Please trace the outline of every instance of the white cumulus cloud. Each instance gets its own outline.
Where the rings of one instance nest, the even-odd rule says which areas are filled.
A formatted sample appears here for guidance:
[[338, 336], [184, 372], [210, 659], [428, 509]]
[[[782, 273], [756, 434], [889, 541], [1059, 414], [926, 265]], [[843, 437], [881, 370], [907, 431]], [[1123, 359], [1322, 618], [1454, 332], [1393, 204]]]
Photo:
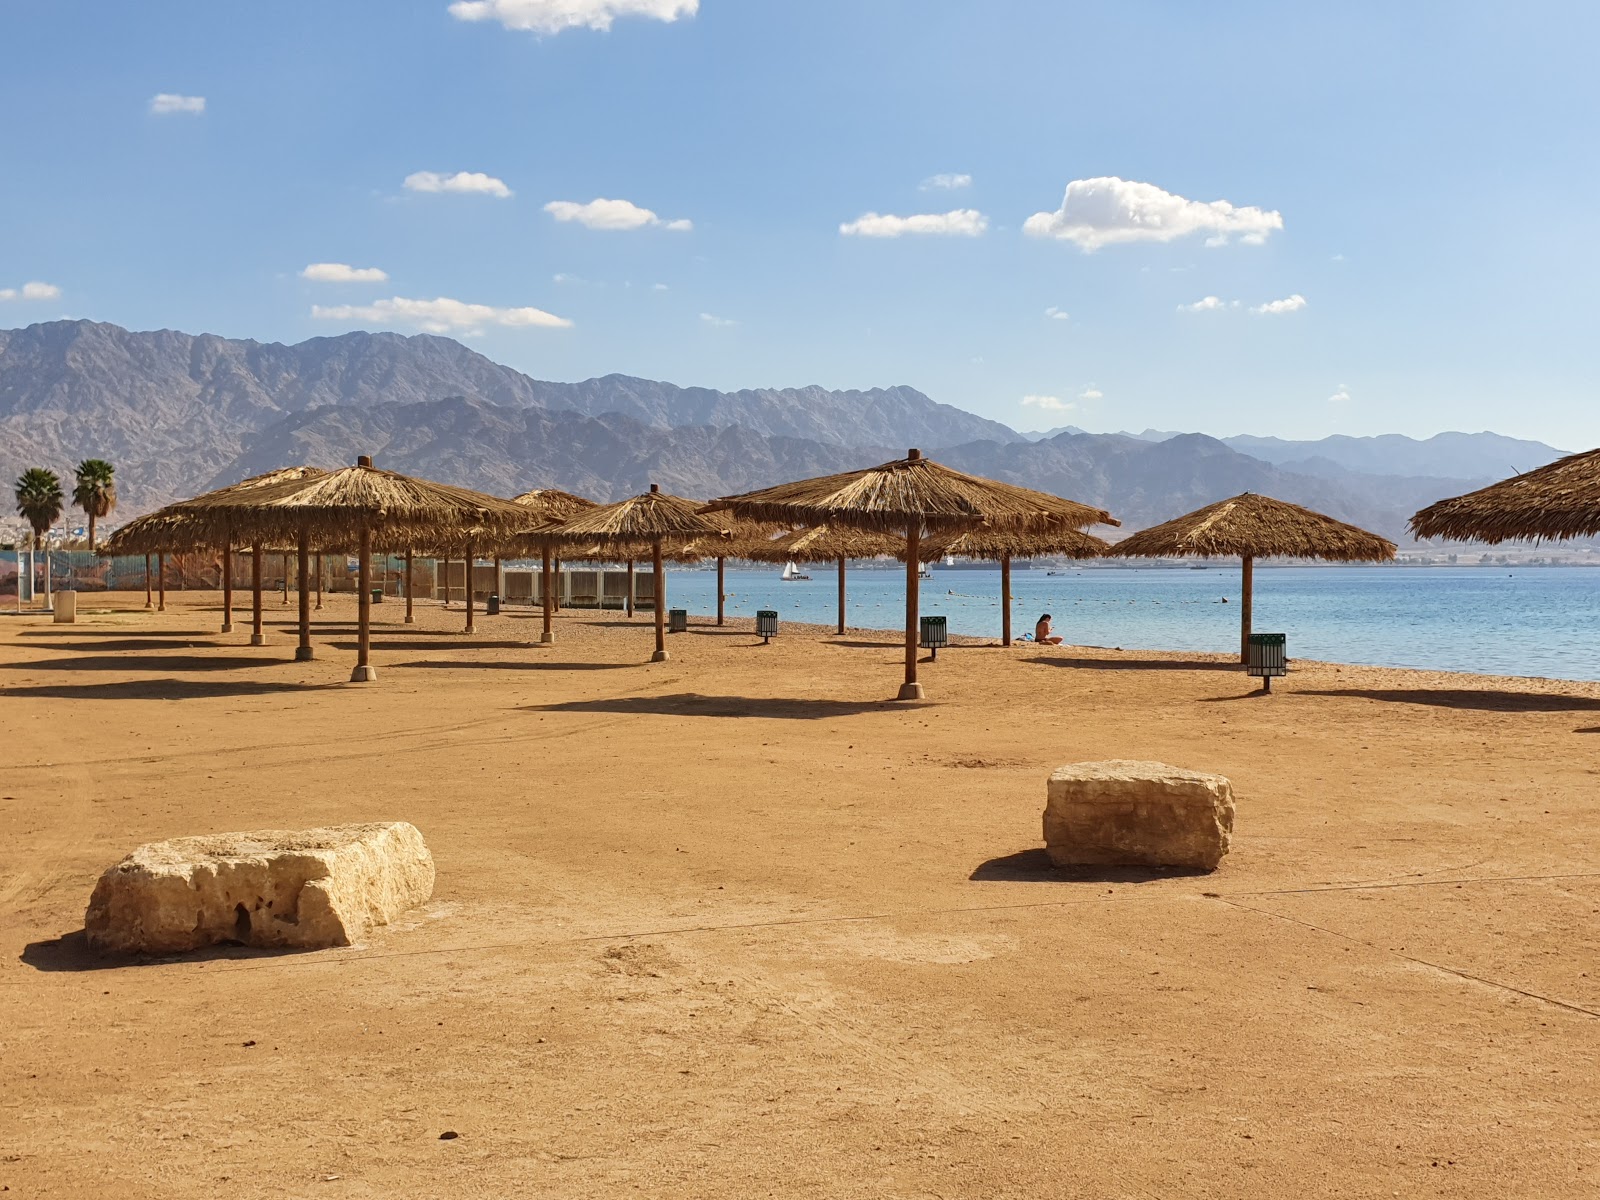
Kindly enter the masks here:
[[154, 115], [176, 115], [180, 114], [195, 115], [204, 114], [206, 107], [206, 97], [166, 93], [158, 93], [149, 100], [149, 112]]
[[1049, 318], [1055, 320], [1066, 321], [1070, 320], [1070, 314], [1063, 310], [1057, 306], [1051, 305], [1044, 310], [1044, 315]]
[[1214, 295], [1208, 295], [1195, 302], [1177, 306], [1179, 312], [1207, 312], [1220, 311], [1230, 308], [1236, 308], [1240, 305], [1238, 301], [1225, 301]]
[[552, 35], [568, 29], [585, 27], [607, 32], [615, 19], [621, 17], [640, 17], [670, 22], [697, 14], [699, 0], [456, 0], [447, 10], [457, 19], [465, 21], [495, 20], [508, 29]]
[[504, 199], [513, 195], [512, 190], [500, 179], [481, 172], [457, 172], [449, 175], [431, 171], [421, 171], [410, 174], [404, 179], [403, 186], [409, 190], [426, 193], [449, 193], [484, 194]]
[[60, 287], [39, 281], [28, 281], [19, 288], [0, 288], [0, 301], [11, 301], [15, 300], [30, 301], [50, 300], [59, 298], [63, 292]]
[[1097, 401], [1103, 398], [1103, 392], [1095, 387], [1091, 386], [1079, 393], [1077, 400], [1085, 402], [1090, 402]]
[[882, 238], [892, 238], [908, 235], [979, 236], [988, 228], [988, 218], [978, 210], [961, 209], [941, 214], [923, 214], [900, 216], [869, 212], [853, 221], [841, 224], [838, 231], [843, 235]]
[[571, 327], [571, 321], [534, 307], [496, 307], [441, 297], [429, 300], [394, 297], [363, 305], [313, 306], [311, 314], [315, 319], [410, 325], [431, 333], [478, 332], [487, 326], [561, 328]]
[[1031, 394], [1022, 397], [1021, 402], [1022, 406], [1035, 408], [1047, 411], [1069, 411], [1075, 407], [1074, 402], [1065, 400], [1053, 395]]
[[1088, 252], [1110, 244], [1140, 242], [1167, 242], [1198, 233], [1210, 234], [1208, 244], [1219, 244], [1234, 236], [1257, 244], [1284, 225], [1281, 213], [1254, 207], [1238, 207], [1227, 201], [1198, 202], [1168, 192], [1152, 184], [1107, 177], [1070, 181], [1058, 211], [1034, 213], [1023, 225], [1024, 233], [1037, 237], [1070, 240]]
[[382, 269], [374, 267], [359, 268], [343, 263], [322, 262], [309, 264], [301, 271], [301, 277], [307, 280], [319, 282], [348, 283], [371, 283], [386, 282], [390, 276]]
[[692, 221], [685, 219], [663, 220], [653, 211], [624, 200], [598, 198], [587, 203], [568, 201], [550, 201], [543, 208], [560, 222], [576, 222], [590, 229], [610, 231], [623, 231], [654, 227], [677, 231], [688, 231], [693, 228]]
[[1349, 402], [1351, 398], [1350, 393], [1346, 385], [1340, 384], [1334, 393], [1328, 397], [1328, 402], [1337, 404]]
[[972, 175], [967, 173], [942, 173], [933, 175], [922, 181], [920, 189], [925, 191], [930, 190], [956, 190], [970, 187], [973, 181]]
[[699, 318], [702, 322], [711, 327], [718, 328], [726, 328], [735, 326], [739, 323], [732, 319], [722, 318], [706, 312], [700, 312]]
[[1299, 294], [1294, 294], [1286, 298], [1270, 301], [1250, 309], [1251, 313], [1258, 315], [1278, 315], [1292, 313], [1303, 309], [1308, 303], [1305, 297]]

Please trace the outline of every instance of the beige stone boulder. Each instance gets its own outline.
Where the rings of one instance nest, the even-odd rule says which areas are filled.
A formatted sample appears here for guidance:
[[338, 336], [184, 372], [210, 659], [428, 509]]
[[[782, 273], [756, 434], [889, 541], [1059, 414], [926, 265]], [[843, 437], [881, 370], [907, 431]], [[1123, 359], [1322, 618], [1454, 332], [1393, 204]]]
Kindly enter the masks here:
[[1043, 828], [1048, 854], [1056, 865], [1124, 865], [1214, 869], [1229, 849], [1235, 810], [1230, 782], [1225, 776], [1192, 771], [1153, 761], [1113, 760], [1070, 764], [1057, 769], [1049, 778]]
[[105, 954], [170, 954], [222, 943], [279, 948], [318, 948], [349, 945], [370, 929], [431, 898], [435, 875], [432, 858], [417, 828], [406, 822], [354, 824], [301, 831], [263, 831], [183, 838], [143, 845], [100, 876], [84, 921], [89, 945]]

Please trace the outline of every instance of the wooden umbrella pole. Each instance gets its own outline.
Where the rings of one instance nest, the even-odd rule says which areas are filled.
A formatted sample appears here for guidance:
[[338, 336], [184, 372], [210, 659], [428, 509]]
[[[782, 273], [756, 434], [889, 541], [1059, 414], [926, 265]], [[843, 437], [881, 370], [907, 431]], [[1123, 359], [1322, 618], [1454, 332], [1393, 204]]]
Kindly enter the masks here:
[[413, 549], [408, 547], [405, 553], [405, 588], [406, 608], [404, 623], [414, 623], [413, 602], [414, 594]]
[[153, 608], [153, 584], [151, 570], [151, 556], [147, 553], [144, 557], [146, 594], [145, 609]]
[[635, 614], [635, 561], [630, 558], [627, 563], [627, 616], [631, 619]]
[[227, 633], [232, 631], [232, 615], [233, 599], [231, 538], [224, 545], [222, 553], [222, 575], [223, 609], [221, 632]]
[[316, 594], [315, 607], [319, 612], [323, 607], [324, 569], [323, 554], [318, 553], [315, 560], [316, 586]]
[[846, 557], [840, 556], [837, 562], [838, 586], [838, 598], [837, 633], [843, 635], [846, 629]]
[[896, 698], [902, 700], [923, 699], [924, 691], [917, 678], [917, 655], [919, 635], [918, 605], [919, 601], [920, 553], [920, 522], [912, 521], [907, 528], [906, 569], [905, 678]]
[[370, 663], [371, 625], [371, 598], [370, 583], [371, 531], [364, 524], [360, 530], [358, 558], [358, 662], [351, 676], [351, 682], [368, 682], [377, 680], [377, 673]]
[[310, 637], [310, 606], [311, 600], [309, 582], [310, 558], [308, 531], [302, 526], [299, 536], [297, 551], [297, 598], [299, 633], [299, 641], [295, 653], [295, 662], [310, 661], [314, 658]]
[[474, 558], [470, 544], [465, 555], [465, 596], [466, 614], [464, 632], [469, 635], [475, 634], [474, 611], [474, 581], [473, 576]]
[[725, 587], [725, 559], [722, 555], [716, 558], [717, 572], [717, 610], [716, 623], [719, 627], [724, 625]]
[[1002, 641], [1002, 646], [1010, 646], [1012, 641], [1011, 617], [1012, 613], [1011, 574], [1011, 562], [1009, 553], [1001, 556]]
[[1240, 659], [1241, 663], [1248, 663], [1249, 647], [1249, 640], [1252, 624], [1253, 588], [1253, 556], [1247, 555], [1242, 558], [1241, 630], [1241, 646]]
[[543, 549], [541, 578], [542, 588], [542, 625], [541, 644], [553, 644], [554, 640], [552, 623], [554, 583], [551, 573], [552, 555], [551, 550], [547, 544]]
[[661, 540], [657, 538], [652, 541], [652, 564], [654, 583], [655, 649], [651, 662], [667, 661], [669, 657], [665, 647], [665, 584]]
[[250, 644], [254, 646], [265, 645], [262, 611], [262, 564], [263, 554], [260, 542], [256, 541], [251, 545], [252, 567], [252, 633]]
[[[165, 553], [158, 553], [157, 560], [158, 611], [165, 611], [166, 580], [165, 563]], [[48, 559], [46, 559], [47, 583], [48, 581]]]

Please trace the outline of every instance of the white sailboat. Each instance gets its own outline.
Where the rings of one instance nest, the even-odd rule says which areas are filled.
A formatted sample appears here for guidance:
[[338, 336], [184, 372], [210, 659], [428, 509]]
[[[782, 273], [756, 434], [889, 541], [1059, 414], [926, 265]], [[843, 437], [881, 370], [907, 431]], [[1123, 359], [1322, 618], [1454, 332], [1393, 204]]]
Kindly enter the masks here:
[[780, 578], [782, 582], [803, 581], [809, 580], [811, 577], [801, 571], [795, 562], [789, 561], [786, 565]]

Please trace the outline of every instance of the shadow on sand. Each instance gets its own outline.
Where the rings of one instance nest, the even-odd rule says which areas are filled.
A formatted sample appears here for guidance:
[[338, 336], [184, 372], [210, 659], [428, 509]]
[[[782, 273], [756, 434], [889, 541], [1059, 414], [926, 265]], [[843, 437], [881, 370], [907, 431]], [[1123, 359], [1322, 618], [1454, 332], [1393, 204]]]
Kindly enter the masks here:
[[969, 875], [969, 880], [983, 882], [1098, 883], [1140, 884], [1166, 879], [1202, 876], [1210, 873], [1193, 869], [1126, 866], [1080, 866], [1058, 867], [1053, 864], [1043, 848], [1037, 847], [986, 860]]
[[1450, 689], [1350, 689], [1300, 690], [1298, 695], [1370, 699], [1379, 701], [1499, 713], [1600, 711], [1600, 698], [1488, 690]]
[[640, 664], [633, 663], [582, 662], [514, 661], [501, 660], [495, 661], [418, 660], [392, 664], [398, 668], [503, 670], [510, 671], [534, 670], [543, 671], [591, 671], [625, 669], [632, 669]]
[[176, 700], [227, 697], [245, 697], [283, 693], [298, 693], [342, 687], [342, 683], [326, 684], [305, 684], [281, 682], [228, 682], [164, 678], [96, 684], [58, 684], [0, 688], [0, 696], [12, 698], [148, 700]]
[[[99, 638], [112, 639], [128, 637], [128, 630], [124, 628], [100, 630], [80, 628], [52, 628], [48, 629], [20, 631], [19, 636], [38, 638]], [[212, 628], [203, 630], [150, 630], [140, 631], [140, 637], [166, 641], [217, 636], [217, 630]]]
[[0, 669], [31, 671], [113, 671], [142, 672], [239, 670], [277, 665], [280, 660], [258, 657], [161, 654], [153, 656], [87, 655], [77, 657], [19, 662], [0, 663]]
[[42, 972], [83, 972], [226, 960], [253, 960], [311, 953], [315, 951], [295, 948], [273, 949], [253, 948], [235, 944], [218, 945], [182, 954], [154, 957], [132, 956], [101, 956], [89, 948], [85, 931], [78, 930], [57, 938], [29, 943], [22, 950], [18, 960]]
[[1024, 662], [1087, 670], [1200, 671], [1223, 671], [1242, 672], [1242, 665], [1236, 662], [1194, 661], [1163, 659], [1135, 659], [1131, 658], [1093, 659], [1047, 654], [1039, 654], [1023, 660]]
[[[638, 714], [724, 718], [757, 717], [800, 720], [819, 719], [907, 708], [893, 701], [862, 702], [841, 700], [764, 698], [733, 696], [710, 696], [691, 693], [673, 695], [600, 699], [527, 706], [523, 711], [589, 713]], [[921, 711], [924, 706], [912, 706], [911, 711]]]
[[[373, 648], [384, 652], [399, 651], [517, 649], [523, 650], [538, 649], [538, 643], [529, 641], [481, 640], [475, 635], [462, 634], [456, 640], [393, 639], [373, 637]], [[353, 652], [358, 649], [357, 641], [332, 641], [323, 643], [337, 650]]]
[[130, 653], [153, 650], [198, 649], [227, 649], [233, 644], [211, 640], [134, 638], [93, 641], [49, 642], [37, 648], [63, 652]]

